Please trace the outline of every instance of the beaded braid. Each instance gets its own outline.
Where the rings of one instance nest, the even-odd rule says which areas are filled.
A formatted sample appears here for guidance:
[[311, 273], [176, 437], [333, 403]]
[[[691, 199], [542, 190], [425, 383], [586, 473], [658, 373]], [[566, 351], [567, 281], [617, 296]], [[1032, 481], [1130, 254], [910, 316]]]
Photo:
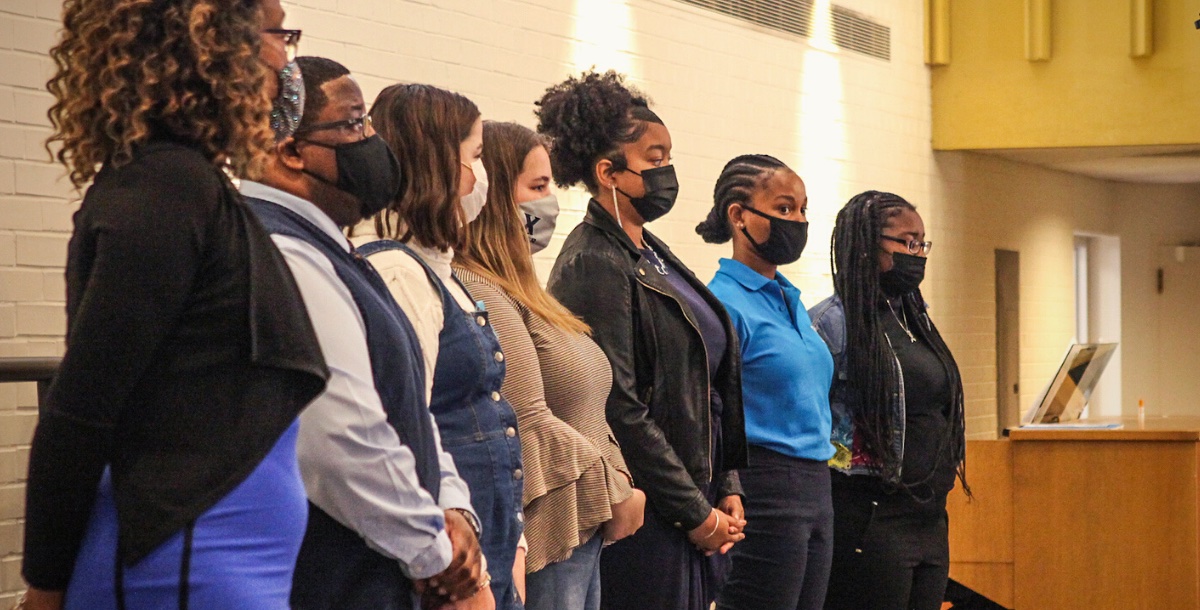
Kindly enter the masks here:
[[723, 243], [732, 239], [732, 229], [728, 221], [728, 208], [733, 203], [740, 203], [744, 205], [751, 199], [755, 190], [760, 188], [775, 171], [787, 167], [784, 163], [772, 156], [760, 154], [738, 156], [726, 164], [719, 177], [714, 188], [714, 204], [705, 220], [696, 226], [695, 231], [708, 243]]

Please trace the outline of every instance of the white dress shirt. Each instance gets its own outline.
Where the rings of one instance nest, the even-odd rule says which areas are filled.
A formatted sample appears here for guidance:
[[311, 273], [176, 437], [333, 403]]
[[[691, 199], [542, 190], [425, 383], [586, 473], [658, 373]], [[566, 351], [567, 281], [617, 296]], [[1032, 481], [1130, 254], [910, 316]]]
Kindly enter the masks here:
[[[405, 574], [412, 579], [428, 578], [442, 572], [451, 563], [452, 549], [445, 527], [443, 509], [462, 509], [473, 512], [466, 483], [459, 477], [450, 454], [442, 450], [435, 422], [434, 429], [441, 472], [439, 503], [419, 485], [413, 454], [388, 422], [374, 383], [363, 320], [351, 294], [326, 256], [308, 242], [287, 236], [271, 236], [289, 266], [302, 295], [331, 374], [326, 390], [302, 412], [296, 450], [308, 498], [340, 523], [360, 534], [371, 548], [398, 561]], [[276, 203], [308, 220], [349, 252], [350, 243], [332, 220], [312, 203], [280, 190], [244, 179], [240, 188], [243, 195]]]

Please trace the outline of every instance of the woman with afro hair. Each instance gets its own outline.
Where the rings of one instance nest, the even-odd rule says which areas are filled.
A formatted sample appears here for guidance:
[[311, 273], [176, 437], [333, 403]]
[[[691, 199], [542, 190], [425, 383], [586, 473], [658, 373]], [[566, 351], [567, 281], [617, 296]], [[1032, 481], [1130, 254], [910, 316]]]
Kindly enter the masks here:
[[613, 384], [606, 406], [608, 422], [622, 450], [635, 485], [647, 495], [644, 525], [637, 533], [608, 547], [601, 556], [602, 607], [610, 609], [703, 610], [713, 601], [728, 560], [722, 555], [744, 538], [741, 487], [735, 469], [746, 464], [746, 446], [741, 400], [739, 353], [736, 334], [722, 305], [663, 243], [643, 227], [671, 211], [679, 187], [672, 167], [670, 133], [642, 95], [626, 86], [622, 75], [591, 71], [549, 88], [537, 103], [538, 131], [551, 140], [552, 176], [561, 187], [582, 184], [592, 196], [585, 219], [568, 237], [547, 281], [550, 292], [587, 324], [612, 366]]

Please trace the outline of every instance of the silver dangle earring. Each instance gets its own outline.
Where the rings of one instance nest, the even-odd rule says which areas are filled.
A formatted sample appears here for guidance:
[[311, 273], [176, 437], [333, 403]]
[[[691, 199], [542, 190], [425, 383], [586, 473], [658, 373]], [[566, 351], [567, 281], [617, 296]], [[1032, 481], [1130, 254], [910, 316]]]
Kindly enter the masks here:
[[612, 193], [612, 197], [614, 204], [614, 209], [616, 213], [616, 219], [620, 228], [623, 230], [623, 224], [621, 218], [619, 202], [617, 198], [617, 192], [614, 181], [611, 185]]

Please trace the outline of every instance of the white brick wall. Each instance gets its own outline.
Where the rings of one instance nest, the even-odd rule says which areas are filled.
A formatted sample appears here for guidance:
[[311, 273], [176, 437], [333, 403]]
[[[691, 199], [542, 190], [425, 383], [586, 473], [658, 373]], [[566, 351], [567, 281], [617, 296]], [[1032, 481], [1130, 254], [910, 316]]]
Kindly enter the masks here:
[[1159, 371], [1157, 329], [1163, 323], [1153, 291], [1157, 246], [1200, 241], [1200, 185], [1123, 184], [1057, 172], [975, 153], [945, 152], [936, 155], [932, 212], [926, 215], [926, 224], [934, 227], [931, 239], [939, 242], [930, 263], [930, 293], [936, 294], [934, 314], [962, 369], [967, 393], [968, 432], [977, 438], [989, 438], [994, 434], [996, 418], [995, 302], [993, 258], [995, 248], [1020, 252], [1021, 410], [1027, 409], [1060, 363], [1064, 350], [1074, 336], [1073, 240], [1075, 230], [1119, 237], [1121, 244], [1122, 318], [1122, 370], [1105, 373], [1121, 375], [1124, 399], [1121, 406], [1125, 415], [1134, 415], [1137, 397], [1157, 398], [1154, 381], [1159, 374], [1195, 374], [1191, 371]]
[[[43, 89], [52, 65], [47, 53], [58, 31], [61, 3], [47, 0], [6, 0], [0, 4], [0, 357], [61, 354], [64, 325], [62, 268], [70, 223], [72, 193], [63, 180], [64, 170], [51, 162], [42, 144], [50, 132], [46, 114], [51, 98]], [[24, 485], [29, 439], [36, 421], [36, 390], [32, 384], [0, 384], [0, 607], [7, 607], [23, 586], [19, 575]]]

